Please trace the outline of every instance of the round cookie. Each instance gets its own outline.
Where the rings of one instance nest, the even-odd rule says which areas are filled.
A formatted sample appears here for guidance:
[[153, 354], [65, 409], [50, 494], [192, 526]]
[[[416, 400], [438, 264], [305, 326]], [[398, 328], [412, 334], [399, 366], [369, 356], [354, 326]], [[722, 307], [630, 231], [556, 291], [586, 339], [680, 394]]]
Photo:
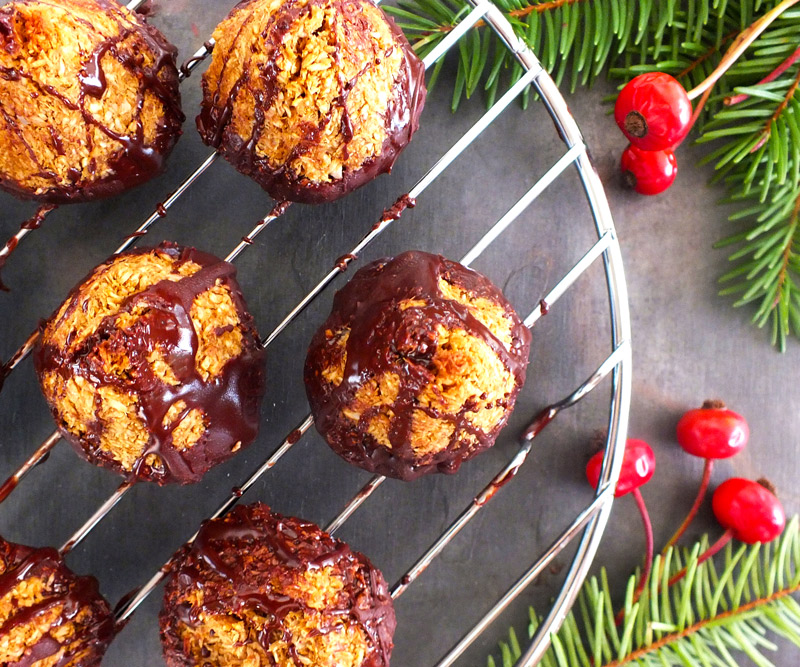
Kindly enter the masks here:
[[305, 363], [305, 385], [317, 429], [339, 456], [369, 471], [408, 481], [431, 471], [451, 473], [458, 469], [462, 461], [491, 446], [510, 415], [518, 393], [524, 382], [531, 334], [497, 287], [482, 275], [440, 256], [413, 251], [366, 265], [335, 295], [331, 314], [312, 339]]
[[171, 667], [239, 665], [266, 665], [332, 667], [388, 667], [392, 647], [392, 638], [396, 623], [392, 602], [383, 575], [363, 556], [309, 522], [272, 513], [267, 506], [258, 503], [234, 508], [227, 516], [204, 523], [194, 543], [180, 551], [166, 588], [160, 622], [162, 643], [167, 664]]
[[235, 267], [199, 250], [165, 243], [156, 248], [143, 248], [113, 257], [92, 272], [43, 326], [34, 359], [40, 384], [61, 432], [87, 460], [146, 481], [187, 483], [198, 481], [208, 469], [227, 459], [255, 438], [259, 423], [259, 408], [265, 387], [264, 352], [235, 277]]
[[0, 7], [0, 187], [21, 197], [52, 203], [89, 200], [110, 196], [148, 180], [162, 170], [164, 160], [179, 137], [184, 116], [181, 111], [175, 48], [153, 27], [114, 0], [14, 0]]
[[93, 577], [79, 577], [67, 568], [57, 551], [49, 548], [37, 549], [8, 542], [0, 538], [0, 664], [11, 666], [42, 667], [92, 667], [100, 664], [102, 658], [115, 633], [114, 619], [109, 605], [99, 593], [97, 582]]
[[239, 3], [213, 34], [216, 41], [211, 64], [203, 77], [204, 98], [197, 125], [204, 142], [218, 149], [238, 170], [254, 179], [275, 199], [314, 203], [335, 200], [389, 169], [416, 129], [425, 98], [424, 67], [395, 23], [369, 0], [250, 0]]

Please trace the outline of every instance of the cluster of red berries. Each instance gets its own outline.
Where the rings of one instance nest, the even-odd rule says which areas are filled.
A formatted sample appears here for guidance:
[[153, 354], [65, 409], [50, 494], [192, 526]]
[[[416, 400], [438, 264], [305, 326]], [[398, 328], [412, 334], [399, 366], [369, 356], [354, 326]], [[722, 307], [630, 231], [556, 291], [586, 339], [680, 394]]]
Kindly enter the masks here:
[[[711, 557], [733, 538], [749, 544], [772, 541], [782, 533], [786, 521], [783, 507], [768, 482], [731, 477], [717, 487], [712, 498], [712, 510], [717, 520], [725, 530], [721, 537], [697, 560], [701, 562]], [[749, 428], [745, 419], [719, 401], [706, 401], [701, 408], [687, 411], [679, 420], [676, 431], [677, 441], [684, 451], [705, 460], [705, 467], [699, 490], [692, 508], [680, 527], [664, 547], [664, 551], [676, 543], [695, 516], [704, 499], [710, 478], [714, 460], [729, 458], [742, 450], [749, 440]], [[651, 524], [639, 488], [650, 480], [655, 470], [655, 455], [649, 445], [641, 440], [627, 439], [621, 472], [615, 491], [617, 497], [632, 493], [641, 513], [645, 528], [647, 543], [644, 568], [634, 597], [638, 599], [648, 578], [653, 557], [653, 541]], [[597, 488], [605, 452], [599, 451], [591, 458], [586, 467], [587, 478], [593, 487]], [[679, 580], [686, 573], [681, 571], [668, 580], [670, 585]]]
[[622, 154], [621, 167], [628, 184], [641, 194], [653, 195], [665, 191], [673, 182], [677, 174], [677, 163], [674, 150], [689, 132], [692, 124], [692, 105], [685, 89], [674, 77], [662, 72], [650, 72], [635, 77], [621, 91], [616, 101], [614, 114], [616, 122], [631, 143]]

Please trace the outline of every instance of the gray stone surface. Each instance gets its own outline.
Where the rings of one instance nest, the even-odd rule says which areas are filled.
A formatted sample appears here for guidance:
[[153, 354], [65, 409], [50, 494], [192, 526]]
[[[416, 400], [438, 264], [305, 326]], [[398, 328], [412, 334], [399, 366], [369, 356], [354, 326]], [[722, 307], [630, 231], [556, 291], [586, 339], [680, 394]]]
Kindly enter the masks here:
[[[752, 441], [744, 455], [716, 467], [714, 483], [732, 474], [773, 479], [790, 515], [800, 510], [795, 453], [800, 422], [796, 376], [800, 347], [795, 340], [783, 356], [769, 347], [765, 333], [748, 326], [749, 311], [737, 311], [717, 295], [716, 278], [727, 268], [726, 256], [710, 246], [731, 231], [726, 209], [714, 204], [723, 192], [705, 185], [710, 171], [693, 166], [703, 152], [686, 145], [679, 150], [680, 171], [676, 185], [661, 197], [643, 198], [619, 187], [616, 161], [625, 144], [600, 100], [609, 89], [601, 86], [569, 97], [606, 187], [623, 249], [633, 321], [634, 378], [630, 435], [648, 440], [656, 451], [659, 469], [644, 494], [652, 512], [658, 545], [670, 535], [691, 503], [703, 464], [681, 453], [672, 436], [680, 413], [710, 397], [720, 397], [750, 420]], [[590, 500], [583, 473], [591, 437], [608, 419], [607, 383], [544, 430], [523, 470], [398, 601], [397, 666], [434, 664]], [[597, 265], [536, 325], [528, 380], [510, 424], [494, 448], [449, 477], [429, 477], [410, 484], [388, 481], [340, 532], [342, 537], [371, 557], [393, 583], [515, 452], [515, 438], [539, 408], [564, 396], [591, 373], [609, 351], [609, 323], [602, 270]], [[330, 289], [269, 348], [269, 386], [258, 442], [190, 488], [138, 486], [68, 559], [74, 570], [94, 573], [111, 602], [145, 581], [308, 412], [300, 375], [306, 344], [331, 305]], [[446, 72], [422, 116], [423, 127], [390, 176], [381, 178], [338, 203], [320, 207], [294, 206], [238, 260], [240, 280], [262, 334], [267, 333], [332, 265], [483, 111], [482, 100], [473, 100], [451, 116]], [[20, 245], [2, 276], [13, 291], [0, 295], [0, 357], [7, 358], [82, 276], [107, 256], [208, 153], [192, 128], [199, 97], [199, 75], [184, 84], [185, 132], [163, 177], [111, 201], [62, 208]], [[412, 248], [436, 250], [456, 260], [565, 150], [540, 103], [525, 112], [513, 105], [420, 199], [419, 204], [368, 248], [356, 266], [374, 258]], [[501, 286], [525, 315], [594, 240], [593, 226], [575, 173], [561, 177], [475, 265]], [[60, 545], [117, 486], [119, 479], [80, 460], [63, 442], [0, 509], [0, 533], [10, 539], [37, 545]], [[153, 243], [167, 238], [224, 255], [271, 207], [267, 195], [220, 160], [148, 236]], [[315, 433], [310, 433], [244, 499], [263, 500], [279, 511], [325, 523], [369, 477], [339, 460]], [[28, 360], [9, 378], [0, 397], [0, 478], [9, 474], [54, 429]], [[197, 48], [225, 13], [225, 2], [174, 0], [161, 6], [153, 21], [178, 45], [184, 58]], [[617, 500], [596, 564], [606, 565], [617, 585], [640, 562], [644, 543], [633, 500]], [[157, 619], [160, 590], [150, 597], [112, 647], [105, 663], [111, 666], [160, 664]], [[554, 566], [482, 638], [461, 664], [481, 665], [509, 624], [523, 628], [528, 603], [545, 611], [564, 574]], [[7, 238], [36, 207], [0, 193], [0, 237]], [[719, 532], [707, 508], [690, 535]], [[773, 660], [781, 667], [798, 664], [800, 652], [785, 647]]]

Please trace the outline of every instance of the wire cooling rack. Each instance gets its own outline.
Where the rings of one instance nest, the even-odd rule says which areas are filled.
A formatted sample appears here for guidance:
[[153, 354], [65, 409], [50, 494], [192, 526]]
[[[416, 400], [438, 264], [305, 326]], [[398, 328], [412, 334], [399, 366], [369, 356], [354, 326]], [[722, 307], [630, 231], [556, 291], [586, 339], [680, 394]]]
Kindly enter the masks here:
[[[488, 0], [470, 0], [473, 8], [424, 60], [427, 69], [443, 56], [480, 20], [489, 25], [516, 56], [525, 72], [511, 88], [423, 174], [415, 184], [385, 211], [358, 243], [344, 251], [338, 261], [261, 341], [267, 348], [351, 264], [358, 261], [363, 251], [401, 216], [406, 206], [415, 202], [530, 84], [538, 92], [565, 147], [562, 155], [484, 234], [460, 261], [470, 266], [567, 170], [575, 167], [588, 204], [597, 239], [524, 318], [529, 328], [545, 315], [594, 263], [602, 262], [608, 296], [609, 350], [589, 378], [562, 399], [545, 407], [529, 424], [514, 455], [395, 584], [391, 590], [394, 599], [403, 594], [466, 525], [492, 500], [497, 492], [515, 477], [529, 456], [534, 439], [563, 410], [577, 403], [608, 378], [611, 384], [605, 447], [606, 455], [600, 484], [592, 501], [575, 516], [520, 577], [436, 665], [452, 665], [480, 635], [568, 546], [575, 549], [560, 591], [518, 665], [534, 665], [548, 647], [550, 634], [558, 629], [575, 598], [595, 554], [613, 501], [613, 490], [619, 471], [627, 427], [631, 380], [630, 320], [619, 246], [602, 186], [591, 164], [583, 138], [560, 93], [533, 53], [519, 41], [501, 11]], [[292, 429], [265, 461], [235, 487], [213, 516], [222, 516], [293, 448], [314, 425], [309, 414]], [[123, 252], [157, 224], [215, 161], [218, 155], [211, 152], [133, 233], [129, 234], [115, 252]], [[61, 547], [62, 554], [71, 551], [107, 516], [132, 487], [125, 481]], [[326, 527], [331, 533], [340, 529], [383, 483], [384, 477], [373, 476]], [[60, 438], [53, 432], [1, 487], [0, 495], [10, 495], [25, 475], [45, 458]], [[167, 564], [116, 608], [118, 621], [125, 622], [166, 576]], [[277, 202], [225, 258], [234, 262], [265, 228], [285, 213], [289, 205]], [[208, 41], [182, 66], [181, 77], [185, 80], [213, 49], [213, 41]], [[37, 335], [33, 332], [6, 365], [9, 374], [29, 355]], [[137, 0], [128, 5], [134, 9], [143, 3]], [[23, 229], [18, 241], [29, 232]]]

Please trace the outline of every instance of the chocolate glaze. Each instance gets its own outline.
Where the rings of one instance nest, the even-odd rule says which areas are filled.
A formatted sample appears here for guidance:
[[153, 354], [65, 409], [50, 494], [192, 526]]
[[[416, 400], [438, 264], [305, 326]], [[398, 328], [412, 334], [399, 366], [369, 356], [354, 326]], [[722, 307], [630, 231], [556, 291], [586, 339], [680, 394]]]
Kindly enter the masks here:
[[553, 420], [558, 413], [559, 410], [552, 406], [550, 406], [541, 411], [528, 426], [521, 437], [522, 440], [532, 440]]
[[[46, 192], [38, 194], [0, 172], [0, 187], [22, 198], [57, 204], [98, 199], [114, 195], [148, 180], [163, 170], [164, 161], [179, 137], [184, 116], [181, 110], [176, 61], [177, 51], [157, 29], [147, 24], [132, 13], [125, 11], [113, 0], [92, 0], [99, 10], [114, 18], [120, 31], [118, 35], [100, 42], [86, 58], [79, 78], [80, 86], [77, 100], [70, 99], [54, 87], [36, 80], [28, 71], [0, 68], [0, 78], [10, 81], [27, 80], [40, 94], [55, 97], [68, 109], [80, 111], [87, 128], [86, 143], [92, 146], [90, 128], [96, 128], [120, 144], [120, 149], [109, 165], [109, 173], [101, 177], [94, 177], [93, 166], [89, 166], [89, 175], [85, 179], [79, 169], [70, 169], [69, 183], [61, 182], [57, 175], [46, 168], [31, 146], [25, 141], [16, 118], [7, 113], [0, 99], [0, 111], [7, 125], [7, 130], [15, 133], [40, 171], [39, 175], [47, 178], [53, 183]], [[101, 99], [106, 91], [106, 78], [100, 61], [108, 54], [136, 75], [139, 84], [137, 95], [137, 122], [135, 131], [129, 135], [121, 135], [92, 114], [86, 106], [87, 98]], [[22, 47], [15, 40], [14, 24], [17, 6], [36, 4], [39, 0], [17, 0], [0, 8], [0, 48], [14, 53]], [[141, 116], [147, 91], [153, 93], [165, 108], [153, 143], [146, 144]], [[155, 59], [151, 67], [144, 67], [139, 45], [126, 49], [122, 44], [135, 33]], [[47, 130], [55, 152], [64, 155], [64, 148], [60, 137], [48, 126]]]
[[514, 479], [520, 470], [521, 464], [510, 469], [500, 477], [492, 480], [482, 493], [475, 497], [474, 501], [477, 506], [484, 506], [493, 499], [497, 492]]
[[341, 256], [334, 262], [334, 267], [341, 272], [346, 271], [347, 267], [353, 261], [357, 259], [357, 255], [352, 253], [348, 253]]
[[[41, 338], [34, 359], [40, 379], [53, 370], [66, 379], [77, 374], [85, 377], [95, 386], [109, 386], [138, 395], [140, 408], [138, 414], [145, 423], [151, 438], [131, 473], [136, 477], [161, 483], [177, 482], [182, 484], [196, 482], [213, 466], [231, 457], [236, 443], [246, 446], [256, 437], [259, 423], [259, 408], [265, 387], [265, 355], [237, 282], [233, 265], [194, 249], [163, 242], [158, 248], [182, 263], [191, 261], [203, 267], [196, 274], [175, 282], [164, 280], [125, 300], [117, 314], [105, 318], [96, 331], [71, 352], [57, 348]], [[196, 297], [214, 285], [217, 280], [228, 287], [243, 327], [242, 353], [227, 363], [219, 375], [206, 383], [194, 366], [199, 342], [190, 318], [191, 305]], [[102, 425], [99, 420], [89, 426], [88, 434], [80, 438], [71, 433], [59, 416], [57, 406], [51, 404], [51, 410], [62, 433], [80, 454], [92, 462], [130, 476], [111, 455], [99, 448]], [[189, 412], [196, 408], [203, 412], [206, 430], [199, 442], [183, 451], [172, 446], [172, 431]], [[130, 361], [131, 374], [124, 379], [106, 372], [93, 350], [103, 341], [111, 341], [112, 350], [123, 350]], [[175, 386], [164, 383], [154, 373], [147, 359], [149, 353], [157, 347], [162, 351], [180, 384]], [[117, 317], [144, 303], [150, 309], [123, 333], [116, 328]], [[181, 400], [187, 407], [168, 427], [162, 423], [170, 407]], [[82, 304], [80, 285], [67, 297], [70, 304], [64, 317]], [[156, 454], [163, 464], [152, 468], [144, 461], [149, 454]], [[125, 254], [145, 254], [153, 250], [143, 247]]]
[[[316, 427], [334, 451], [347, 460], [369, 471], [392, 477], [409, 480], [431, 471], [451, 473], [457, 470], [462, 461], [491, 446], [513, 408], [518, 392], [524, 382], [530, 342], [530, 333], [498, 288], [483, 276], [443, 257], [412, 250], [393, 258], [377, 260], [358, 271], [347, 285], [335, 295], [331, 314], [312, 339], [305, 365], [305, 384]], [[429, 366], [436, 351], [436, 325], [452, 329], [460, 328], [486, 342], [516, 379], [515, 389], [496, 403], [505, 407], [505, 417], [488, 433], [473, 426], [466, 417], [473, 405], [469, 401], [457, 415], [449, 415], [419, 404], [416, 397], [435, 377]], [[381, 406], [364, 410], [358, 424], [343, 416], [342, 410], [352, 402], [357, 391], [368, 381], [385, 373], [397, 373], [400, 378], [400, 387], [392, 408], [396, 416], [388, 434], [392, 449], [381, 446], [367, 432], [369, 422]], [[440, 276], [477, 297], [482, 297], [502, 306], [513, 322], [510, 350], [462, 304], [443, 298], [438, 287]], [[410, 441], [414, 410], [422, 410], [434, 418], [450, 420], [455, 426], [451, 440], [445, 449], [424, 459], [415, 456]], [[322, 379], [322, 371], [339, 362], [336, 333], [344, 329], [351, 330], [346, 345], [346, 360], [342, 381], [337, 388]], [[425, 299], [426, 305], [400, 309], [398, 304], [405, 299]], [[458, 434], [462, 430], [477, 437], [477, 446], [464, 441]]]
[[[344, 543], [332, 537], [310, 522], [273, 513], [263, 503], [235, 507], [226, 517], [204, 523], [194, 543], [187, 546], [177, 555], [171, 578], [166, 587], [163, 607], [160, 615], [161, 637], [167, 664], [171, 666], [195, 665], [184, 652], [184, 644], [180, 634], [184, 626], [195, 628], [202, 624], [202, 615], [239, 615], [245, 610], [255, 611], [269, 619], [265, 627], [258, 632], [258, 640], [265, 649], [279, 636], [289, 642], [290, 655], [297, 657], [293, 638], [284, 625], [284, 617], [293, 610], [320, 614], [323, 618], [314, 632], [325, 633], [346, 618], [361, 627], [369, 641], [369, 650], [360, 667], [384, 667], [389, 665], [396, 619], [387, 585], [382, 575], [364, 555], [353, 551]], [[277, 581], [283, 590], [306, 571], [329, 567], [345, 581], [335, 604], [322, 610], [311, 610], [301, 599], [275, 590]], [[185, 599], [193, 591], [202, 591], [202, 605], [192, 606]]]
[[[20, 225], [20, 232], [9, 239], [0, 251], [0, 291], [9, 291], [9, 289], [2, 281], [2, 271], [9, 257], [18, 245], [22, 231], [25, 230], [31, 231], [39, 228], [46, 217], [57, 206], [50, 204], [46, 204], [39, 207], [34, 214]], [[0, 373], [0, 389], [2, 389], [2, 373]]]
[[204, 54], [198, 56], [194, 56], [185, 61], [179, 68], [180, 74], [183, 78], [188, 78], [196, 66], [205, 60], [214, 48], [214, 43], [211, 41], [206, 41], [203, 45], [205, 52]]
[[540, 300], [539, 308], [540, 306], [540, 311], [543, 316], [548, 314], [550, 311], [551, 306], [550, 305], [545, 299]]
[[[206, 144], [218, 149], [236, 169], [252, 178], [275, 199], [311, 203], [322, 203], [332, 201], [345, 195], [383, 173], [388, 173], [418, 127], [426, 95], [424, 65], [414, 53], [403, 33], [390, 17], [383, 15], [404, 57], [385, 116], [386, 136], [379, 155], [365, 161], [357, 170], [345, 170], [341, 178], [333, 181], [317, 182], [298, 176], [287, 166], [302, 151], [312, 144], [332, 118], [332, 109], [337, 106], [342, 108], [342, 134], [347, 144], [352, 138], [352, 126], [346, 107], [347, 94], [356, 81], [340, 81], [342, 93], [319, 127], [309, 128], [307, 135], [278, 168], [271, 166], [267, 158], [256, 155], [256, 147], [263, 133], [264, 116], [278, 91], [275, 79], [279, 71], [274, 63], [261, 70], [245, 65], [241, 76], [224, 99], [220, 99], [220, 86], [223, 69], [218, 80], [213, 82], [203, 77], [204, 94], [201, 111], [196, 120], [199, 133]], [[273, 15], [270, 22], [259, 35], [273, 51], [289, 31], [296, 18], [311, 11], [312, 6], [325, 4], [330, 0], [311, 0], [301, 9], [292, 0], [288, 0]], [[238, 94], [244, 87], [256, 100], [252, 134], [246, 141], [234, 131], [231, 125]], [[363, 23], [359, 3], [352, 0], [332, 0], [332, 4], [355, 23]], [[246, 7], [257, 0], [245, 0], [236, 6], [236, 10]], [[263, 80], [257, 86], [252, 77], [260, 76]], [[227, 58], [227, 54], [215, 53], [215, 57]], [[354, 39], [364, 39], [359, 35], [350, 35]]]
[[383, 214], [381, 218], [381, 222], [386, 222], [398, 220], [407, 208], [414, 208], [416, 205], [416, 199], [406, 193], [400, 196], [392, 206], [384, 210]]
[[80, 660], [81, 667], [91, 667], [99, 664], [115, 634], [113, 618], [109, 605], [99, 593], [97, 582], [93, 577], [79, 577], [66, 567], [62, 558], [55, 549], [47, 548], [37, 549], [8, 542], [0, 538], [0, 560], [4, 566], [0, 579], [0, 597], [5, 596], [26, 579], [39, 578], [53, 581], [47, 586], [50, 590], [41, 601], [29, 607], [18, 609], [0, 626], [0, 635], [6, 635], [32, 621], [38, 616], [59, 606], [63, 607], [60, 615], [52, 625], [54, 629], [72, 621], [81, 611], [90, 610], [90, 621], [84, 621], [77, 627], [80, 635], [68, 637], [66, 643], [61, 643], [48, 633], [27, 649], [26, 653], [17, 662], [3, 663], [9, 667], [29, 667], [40, 661], [56, 654], [63, 648], [80, 638], [79, 647], [65, 653], [54, 665], [60, 667], [71, 664], [78, 652], [88, 649], [88, 654]]
[[155, 3], [151, 0], [145, 0], [134, 12], [145, 18], [154, 16], [156, 14], [156, 10]]

